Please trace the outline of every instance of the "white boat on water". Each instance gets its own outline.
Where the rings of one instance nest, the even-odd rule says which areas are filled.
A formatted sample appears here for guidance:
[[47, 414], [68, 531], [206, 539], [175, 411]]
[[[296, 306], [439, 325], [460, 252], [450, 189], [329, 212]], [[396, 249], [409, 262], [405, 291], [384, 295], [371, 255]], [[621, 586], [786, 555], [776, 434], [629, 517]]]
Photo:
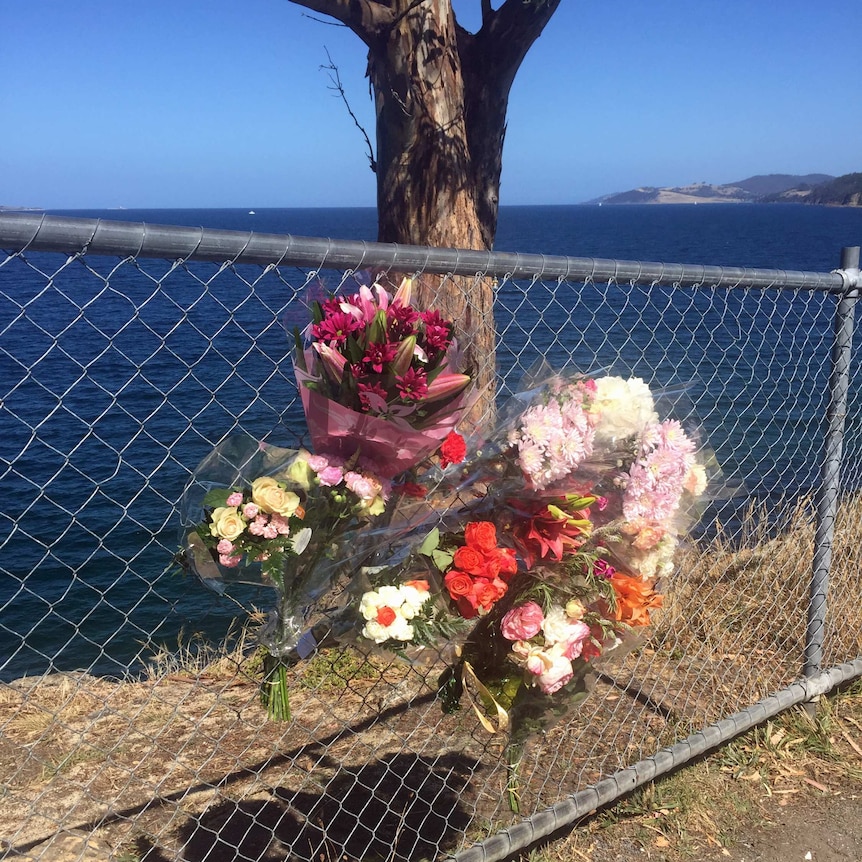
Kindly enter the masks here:
[[251, 210], [247, 213], [250, 215], [254, 215], [256, 214], [254, 210]]

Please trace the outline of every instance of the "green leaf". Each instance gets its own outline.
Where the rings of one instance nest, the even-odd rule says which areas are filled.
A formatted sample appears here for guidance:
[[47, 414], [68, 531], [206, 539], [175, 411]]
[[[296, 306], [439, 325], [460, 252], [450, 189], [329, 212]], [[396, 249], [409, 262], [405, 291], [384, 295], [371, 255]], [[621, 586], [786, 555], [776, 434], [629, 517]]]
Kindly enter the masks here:
[[444, 571], [451, 566], [454, 558], [453, 554], [440, 550], [433, 550], [430, 556], [439, 570]]
[[233, 489], [227, 488], [214, 488], [207, 492], [204, 498], [203, 503], [204, 508], [213, 509], [226, 506], [228, 496], [233, 493]]
[[299, 327], [294, 327], [294, 338], [296, 354], [295, 355], [295, 361], [302, 372], [307, 374], [307, 368], [305, 360], [301, 333]]
[[439, 546], [440, 530], [435, 527], [427, 535], [419, 547], [417, 552], [422, 555], [427, 556], [431, 556], [432, 552], [436, 550]]
[[353, 335], [348, 335], [344, 345], [344, 355], [349, 363], [350, 361], [355, 365], [359, 363], [365, 354], [365, 351]]

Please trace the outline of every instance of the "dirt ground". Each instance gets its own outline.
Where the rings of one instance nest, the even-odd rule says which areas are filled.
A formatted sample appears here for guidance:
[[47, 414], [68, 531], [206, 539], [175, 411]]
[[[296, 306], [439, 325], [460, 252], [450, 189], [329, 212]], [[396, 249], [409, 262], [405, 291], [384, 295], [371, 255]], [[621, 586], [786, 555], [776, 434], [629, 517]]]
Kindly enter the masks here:
[[673, 843], [659, 835], [650, 844], [614, 834], [614, 830], [593, 838], [588, 846], [571, 854], [571, 860], [585, 859], [591, 862], [631, 862], [634, 858], [653, 862], [677, 862], [681, 857], [704, 862], [860, 862], [862, 858], [862, 795], [810, 795], [802, 800], [784, 805], [775, 800], [763, 803], [761, 815], [755, 823], [739, 824], [739, 832], [727, 846], [700, 849], [681, 856], [677, 848], [662, 846]]

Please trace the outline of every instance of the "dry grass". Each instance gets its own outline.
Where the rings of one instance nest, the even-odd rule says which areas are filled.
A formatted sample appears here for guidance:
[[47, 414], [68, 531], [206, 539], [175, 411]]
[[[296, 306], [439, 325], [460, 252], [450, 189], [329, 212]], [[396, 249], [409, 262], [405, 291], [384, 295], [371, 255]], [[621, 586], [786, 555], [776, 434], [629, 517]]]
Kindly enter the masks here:
[[816, 718], [812, 719], [800, 708], [793, 709], [739, 737], [707, 757], [634, 792], [605, 811], [590, 816], [566, 836], [527, 851], [520, 858], [526, 862], [571, 862], [576, 859], [600, 862], [637, 856], [663, 862], [684, 862], [725, 857], [741, 840], [773, 827], [782, 808], [794, 811], [803, 824], [817, 807], [828, 809], [830, 801], [856, 797], [862, 793], [862, 683], [858, 682], [842, 692], [820, 701]]
[[[175, 858], [184, 831], [218, 811], [270, 810], [274, 799], [299, 794], [317, 800], [339, 776], [357, 774], [363, 793], [384, 779], [368, 770], [385, 761], [385, 777], [443, 761], [456, 751], [460, 762], [449, 771], [468, 770], [456, 801], [472, 813], [462, 827], [472, 842], [511, 823], [502, 800], [501, 741], [483, 735], [469, 711], [443, 718], [430, 697], [436, 670], [365, 658], [349, 651], [324, 651], [294, 670], [290, 686], [296, 719], [286, 726], [267, 721], [257, 697], [260, 657], [246, 628], [239, 628], [220, 646], [193, 636], [155, 652], [145, 677], [120, 684], [69, 673], [0, 687], [0, 834], [15, 834], [18, 846], [49, 836], [59, 823], [85, 827], [129, 857]], [[650, 644], [605, 668], [596, 693], [572, 718], [532, 745], [523, 762], [525, 811], [535, 810], [787, 684], [800, 675], [814, 534], [812, 503], [801, 499], [790, 509], [785, 529], [776, 535], [770, 512], [752, 506], [736, 535], [720, 527], [709, 546], [685, 550]], [[763, 799], [803, 799], [836, 781], [862, 781], [862, 687], [827, 702], [814, 726], [799, 712], [789, 713], [724, 748], [714, 756], [642, 790], [591, 821], [558, 847], [533, 851], [534, 859], [616, 859], [600, 853], [607, 842], [663, 853], [672, 862], [708, 848], [725, 847], [741, 825], [761, 818]], [[838, 515], [824, 661], [827, 665], [862, 654], [862, 584], [857, 576], [862, 539], [862, 499], [845, 500]], [[121, 812], [102, 823], [104, 811]]]
[[[814, 546], [815, 520], [813, 502], [803, 497], [786, 507], [785, 528], [775, 535], [775, 508], [753, 503], [741, 520], [741, 529], [732, 536], [718, 524], [715, 537], [706, 548], [689, 548], [681, 551], [677, 575], [669, 586], [664, 610], [653, 642], [687, 656], [745, 656], [748, 662], [762, 665], [761, 683], [757, 690], [765, 693], [787, 682], [787, 671], [797, 676], [802, 664]], [[833, 545], [824, 662], [824, 666], [862, 654], [862, 580], [859, 576], [862, 541], [862, 497], [847, 498], [839, 508]]]

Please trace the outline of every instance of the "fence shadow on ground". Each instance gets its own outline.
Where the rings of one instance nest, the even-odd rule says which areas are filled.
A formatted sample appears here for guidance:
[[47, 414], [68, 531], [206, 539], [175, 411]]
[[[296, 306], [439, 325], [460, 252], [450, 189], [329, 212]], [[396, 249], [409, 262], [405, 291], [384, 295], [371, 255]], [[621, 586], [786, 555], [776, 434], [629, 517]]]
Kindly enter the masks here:
[[[245, 801], [224, 800], [191, 818], [176, 831], [186, 862], [232, 862], [237, 859], [267, 860], [398, 860], [402, 862], [431, 858], [441, 851], [454, 850], [470, 823], [472, 817], [459, 803], [460, 794], [481, 765], [475, 760], [455, 753], [429, 760], [410, 754], [396, 754], [361, 766], [342, 766], [317, 794], [273, 786]], [[139, 839], [136, 847], [142, 861], [167, 862], [176, 858], [145, 839]]]

